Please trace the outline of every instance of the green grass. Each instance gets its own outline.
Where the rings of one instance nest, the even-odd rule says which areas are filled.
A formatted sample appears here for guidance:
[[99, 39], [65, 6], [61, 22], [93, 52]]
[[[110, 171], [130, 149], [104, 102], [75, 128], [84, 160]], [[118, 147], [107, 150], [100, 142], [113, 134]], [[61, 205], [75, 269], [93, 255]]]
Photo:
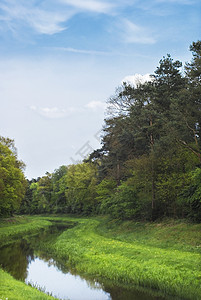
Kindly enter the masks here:
[[56, 299], [43, 293], [37, 290], [37, 289], [27, 285], [22, 282], [15, 280], [13, 277], [2, 270], [0, 270], [0, 299], [3, 300], [26, 300], [30, 299], [37, 300], [49, 300]]
[[13, 242], [13, 241], [22, 237], [26, 235], [34, 234], [38, 233], [41, 229], [46, 228], [51, 225], [51, 222], [47, 220], [40, 217], [14, 217], [16, 218], [2, 219], [1, 218], [0, 225], [0, 244], [3, 245]]
[[112, 220], [108, 219], [104, 222], [101, 222], [97, 229], [98, 229], [98, 233], [104, 236], [113, 238], [115, 235], [115, 239], [116, 239], [133, 243], [133, 242], [147, 245], [154, 246], [161, 248], [169, 248], [172, 250], [189, 251], [201, 253], [201, 224], [193, 224], [186, 222], [183, 220], [174, 220], [170, 219], [164, 220], [160, 223], [145, 223], [139, 222]]
[[195, 225], [182, 222], [168, 221], [156, 224], [152, 223], [119, 222], [105, 218], [90, 218], [86, 219], [82, 218], [58, 217], [33, 217], [27, 219], [28, 223], [18, 223], [14, 225], [4, 226], [0, 229], [0, 241], [1, 239], [1, 230], [8, 237], [15, 238], [14, 231], [18, 235], [22, 232], [26, 232], [25, 228], [28, 227], [31, 233], [30, 225], [37, 230], [37, 226], [41, 227], [49, 225], [52, 220], [65, 221], [76, 223], [78, 225], [70, 229], [66, 230], [54, 240], [40, 244], [41, 248], [59, 259], [64, 264], [68, 266], [73, 267], [80, 273], [92, 275], [96, 278], [103, 278], [111, 280], [117, 284], [136, 285], [161, 291], [166, 295], [175, 296], [181, 299], [201, 300], [201, 253], [200, 249], [201, 233], [201, 225]]
[[[138, 233], [127, 233], [121, 227], [116, 225], [114, 232], [110, 231], [100, 235], [102, 223], [104, 224], [104, 220], [98, 219], [80, 219], [78, 226], [64, 232], [53, 245], [48, 245], [49, 250], [67, 264], [73, 265], [79, 272], [93, 274], [94, 276], [107, 278], [114, 281], [126, 284], [132, 284], [146, 287], [162, 291], [167, 295], [177, 296], [183, 299], [201, 299], [201, 255], [197, 250], [197, 246], [191, 245], [189, 239], [185, 249], [184, 243], [180, 249], [177, 240], [177, 235], [170, 237], [169, 227], [164, 225], [163, 234], [167, 234], [171, 242], [167, 243], [165, 238], [161, 235], [161, 240], [162, 248], [160, 244], [159, 234], [161, 230], [160, 226], [154, 225], [148, 226], [143, 239], [143, 231], [141, 228], [141, 238], [138, 229]], [[155, 232], [154, 237], [147, 238], [147, 229], [150, 235]], [[179, 234], [180, 230], [175, 226], [175, 231]], [[132, 230], [135, 231], [135, 226], [131, 224]], [[196, 229], [192, 224], [191, 230]], [[136, 237], [132, 241], [132, 234]], [[172, 245], [176, 246], [172, 250]], [[188, 250], [190, 244], [190, 252]]]

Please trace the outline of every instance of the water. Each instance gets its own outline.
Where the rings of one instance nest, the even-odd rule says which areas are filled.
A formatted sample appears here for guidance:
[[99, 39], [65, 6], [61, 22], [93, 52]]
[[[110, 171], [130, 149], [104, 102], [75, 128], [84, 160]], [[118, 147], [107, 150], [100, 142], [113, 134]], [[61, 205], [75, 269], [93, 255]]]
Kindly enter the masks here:
[[51, 228], [48, 232], [46, 231], [42, 232], [38, 237], [33, 237], [28, 239], [23, 239], [16, 242], [11, 245], [5, 246], [0, 249], [0, 265], [7, 271], [17, 279], [38, 287], [42, 290], [53, 295], [54, 296], [61, 299], [78, 300], [157, 300], [164, 300], [165, 298], [154, 295], [148, 291], [141, 291], [131, 288], [119, 287], [110, 282], [106, 282], [78, 274], [74, 270], [70, 270], [56, 260], [46, 254], [41, 252], [37, 246], [42, 241], [53, 239], [65, 228], [58, 225]]
[[25, 281], [26, 283], [30, 282], [38, 285], [41, 287], [45, 287], [45, 289], [58, 297], [63, 299], [67, 298], [73, 300], [81, 299], [84, 300], [94, 299], [99, 300], [106, 300], [111, 299], [110, 294], [104, 291], [99, 283], [95, 282], [92, 283], [83, 279], [78, 275], [72, 275], [69, 271], [68, 273], [64, 273], [60, 270], [54, 265], [54, 261], [49, 261], [47, 262], [37, 257], [28, 265], [28, 273], [27, 277]]

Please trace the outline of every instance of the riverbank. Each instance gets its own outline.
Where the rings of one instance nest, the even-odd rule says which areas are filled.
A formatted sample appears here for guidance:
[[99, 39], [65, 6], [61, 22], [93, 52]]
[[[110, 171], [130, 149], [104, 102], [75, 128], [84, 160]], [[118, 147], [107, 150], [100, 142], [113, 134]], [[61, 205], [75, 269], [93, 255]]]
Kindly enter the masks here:
[[17, 216], [19, 217], [16, 217], [0, 219], [0, 242], [1, 246], [5, 245], [14, 241], [15, 240], [27, 235], [36, 234], [41, 230], [51, 226], [51, 222], [46, 219], [43, 219], [39, 217], [21, 216]]
[[[49, 249], [63, 261], [74, 266], [80, 272], [84, 272], [99, 277], [101, 276], [117, 282], [121, 282], [125, 284], [133, 284], [162, 291], [165, 295], [177, 296], [183, 299], [201, 299], [201, 265], [200, 238], [199, 240], [201, 225], [174, 224], [176, 223], [162, 224], [141, 224], [142, 228], [139, 230], [139, 223], [127, 222], [127, 229], [123, 223], [108, 222], [107, 219], [83, 219], [79, 220], [79, 225], [63, 233], [53, 245], [49, 245]], [[183, 234], [186, 238], [180, 249], [178, 239], [180, 235], [183, 227]], [[187, 234], [185, 232], [185, 227], [188, 227]]]
[[[11, 218], [0, 219], [0, 245], [3, 246], [13, 242], [18, 239], [29, 235], [36, 234], [41, 230], [50, 226], [51, 222], [47, 220], [43, 220], [37, 217], [15, 217]], [[29, 299], [38, 300], [51, 300], [56, 298], [47, 295], [33, 287], [29, 286], [22, 282], [13, 278], [11, 275], [1, 269], [0, 270], [0, 300], [25, 300]]]
[[36, 300], [55, 300], [55, 298], [47, 295], [33, 287], [29, 286], [22, 282], [18, 280], [15, 280], [12, 276], [0, 269], [0, 299], [3, 300], [25, 300], [29, 299]]
[[[136, 285], [161, 291], [166, 295], [176, 296], [180, 299], [184, 299], [201, 300], [201, 224], [197, 225], [180, 222], [169, 221], [158, 223], [151, 223], [120, 222], [103, 218], [90, 218], [86, 219], [82, 218], [58, 217], [27, 217], [26, 222], [19, 224], [9, 224], [1, 226], [0, 231], [0, 242], [2, 236], [7, 236], [7, 242], [10, 236], [14, 238], [14, 232], [16, 228], [17, 236], [25, 230], [26, 226], [33, 229], [40, 225], [41, 227], [51, 225], [51, 220], [66, 221], [78, 224], [74, 227], [64, 231], [57, 239], [48, 243], [40, 245], [41, 249], [54, 255], [64, 264], [74, 268], [81, 273], [86, 273], [98, 278], [102, 277], [117, 283]], [[10, 297], [9, 299], [19, 299]], [[2, 288], [0, 288], [0, 297], [1, 293]], [[20, 299], [29, 299], [21, 297]]]

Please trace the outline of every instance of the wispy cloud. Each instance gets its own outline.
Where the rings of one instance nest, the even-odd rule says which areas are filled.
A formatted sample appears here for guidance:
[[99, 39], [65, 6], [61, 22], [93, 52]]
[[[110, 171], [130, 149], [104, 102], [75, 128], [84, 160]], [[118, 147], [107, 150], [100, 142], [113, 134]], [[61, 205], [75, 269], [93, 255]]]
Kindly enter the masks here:
[[0, 4], [0, 11], [2, 15], [1, 17], [1, 21], [4, 21], [7, 25], [9, 29], [16, 30], [16, 24], [25, 27], [29, 27], [33, 29], [38, 33], [51, 35], [62, 31], [66, 29], [66, 27], [62, 25], [65, 22], [70, 18], [71, 18], [74, 13], [72, 9], [67, 11], [67, 10], [63, 11], [60, 9], [51, 7], [51, 6], [47, 9], [36, 5], [33, 1], [28, 2], [24, 1], [20, 1], [10, 0], [5, 1], [3, 0]]
[[[102, 56], [117, 56], [126, 57], [130, 56], [126, 53], [122, 51], [122, 52], [115, 51], [115, 48], [114, 51], [103, 51], [93, 50], [79, 49], [68, 47], [51, 47], [51, 50], [66, 52], [70, 52], [71, 53], [87, 55]], [[135, 53], [135, 56], [143, 57], [147, 57], [146, 58], [148, 57], [139, 53]], [[50, 49], [49, 47], [46, 48]]]
[[77, 9], [82, 10], [95, 12], [100, 13], [107, 13], [111, 11], [115, 6], [114, 3], [110, 3], [105, 1], [89, 0], [60, 0], [60, 2], [71, 6]]
[[105, 109], [106, 107], [106, 103], [101, 101], [92, 101], [88, 103], [87, 103], [85, 107], [88, 109], [94, 110], [94, 111], [102, 109]]
[[178, 8], [176, 9], [175, 10], [175, 5], [178, 6], [180, 5], [181, 6], [193, 5], [200, 2], [200, 0], [146, 0], [142, 1], [138, 1], [137, 6], [140, 10], [148, 12], [151, 16], [152, 15], [161, 17], [173, 15], [178, 12]]
[[156, 40], [151, 34], [147, 28], [139, 26], [130, 21], [126, 19], [123, 19], [121, 22], [121, 26], [120, 30], [122, 34], [122, 37], [126, 43], [130, 43], [149, 44], [153, 44], [157, 41]]
[[65, 23], [72, 17], [78, 13], [87, 11], [91, 12], [100, 13], [107, 13], [111, 12], [115, 5], [111, 3], [104, 1], [90, 0], [86, 1], [80, 0], [62, 0], [40, 1], [32, 0], [28, 1], [24, 0], [1, 0], [0, 5], [0, 22], [4, 22], [7, 26], [7, 27], [13, 31], [17, 30], [17, 25], [24, 27], [29, 27], [35, 30], [37, 33], [50, 35], [61, 32], [66, 29]]
[[34, 111], [44, 117], [52, 119], [58, 119], [66, 117], [70, 115], [76, 111], [77, 110], [73, 107], [69, 107], [68, 109], [63, 109], [56, 107], [38, 107], [33, 105], [29, 108], [33, 111]]
[[80, 54], [93, 55], [103, 55], [107, 56], [109, 55], [113, 55], [114, 53], [103, 51], [90, 50], [80, 49], [73, 48], [67, 47], [54, 47], [55, 50], [58, 50], [66, 52], [76, 53]]
[[106, 107], [106, 103], [105, 103], [101, 101], [92, 101], [83, 106], [80, 106], [79, 108], [71, 106], [67, 108], [60, 108], [56, 106], [50, 107], [41, 107], [34, 105], [29, 106], [29, 109], [43, 117], [50, 119], [59, 119], [67, 117], [74, 114], [75, 113], [83, 112], [89, 110], [93, 111], [104, 110]]
[[39, 33], [51, 35], [57, 33], [58, 33], [66, 29], [66, 27], [61, 25], [64, 22], [71, 17], [71, 14], [67, 15], [63, 15], [59, 13], [55, 13], [36, 9], [31, 12], [27, 13], [26, 14], [25, 19], [30, 26], [32, 27]]

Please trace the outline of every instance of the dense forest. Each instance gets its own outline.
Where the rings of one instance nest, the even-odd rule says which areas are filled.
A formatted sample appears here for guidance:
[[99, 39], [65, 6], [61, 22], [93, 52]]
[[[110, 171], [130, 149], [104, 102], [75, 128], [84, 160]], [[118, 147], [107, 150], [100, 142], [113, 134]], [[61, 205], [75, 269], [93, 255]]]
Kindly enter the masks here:
[[108, 214], [115, 218], [123, 219], [152, 220], [165, 217], [186, 218], [196, 222], [201, 222], [201, 41], [191, 43], [190, 50], [192, 54], [192, 60], [183, 67], [180, 61], [174, 61], [169, 54], [160, 60], [159, 64], [150, 81], [135, 87], [127, 83], [117, 88], [116, 93], [108, 100], [107, 117], [103, 125], [101, 148], [96, 150], [80, 164], [59, 167], [51, 174], [47, 172], [43, 177], [26, 181], [23, 171], [24, 164], [18, 160], [14, 141], [7, 138], [0, 137], [0, 216], [10, 215], [14, 213], [27, 214], [52, 213], [66, 213], [87, 215]]

